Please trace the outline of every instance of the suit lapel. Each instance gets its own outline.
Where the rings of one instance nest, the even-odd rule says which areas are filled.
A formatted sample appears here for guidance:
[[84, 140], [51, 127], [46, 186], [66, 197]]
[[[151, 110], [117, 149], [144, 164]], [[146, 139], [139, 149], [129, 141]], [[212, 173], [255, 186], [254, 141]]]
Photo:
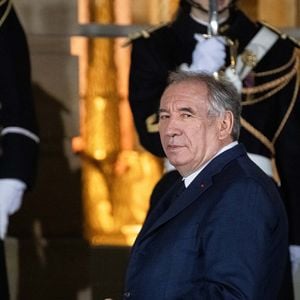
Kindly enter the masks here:
[[180, 179], [175, 181], [175, 182], [159, 201], [157, 204], [151, 211], [147, 217], [145, 221], [141, 231], [139, 234], [138, 239], [144, 235], [152, 226], [159, 218], [164, 212], [165, 204], [170, 201], [170, 199], [174, 197], [174, 194], [176, 194], [177, 186], [180, 185], [182, 179]]
[[[190, 185], [172, 204], [161, 216], [155, 214], [155, 210], [150, 214], [149, 219], [151, 218], [152, 222], [148, 222], [149, 226], [148, 226], [146, 221], [145, 225], [139, 235], [137, 242], [140, 242], [146, 238], [157, 229], [173, 218], [186, 208], [197, 199], [201, 198], [201, 195], [212, 185], [214, 176], [222, 171], [226, 165], [239, 156], [247, 154], [243, 146], [240, 144], [224, 152], [211, 161], [205, 168], [194, 180]], [[166, 197], [170, 196], [170, 191], [165, 194], [165, 195], [160, 201], [164, 201]], [[156, 217], [158, 216], [157, 220], [153, 221]]]
[[146, 227], [146, 229], [141, 231], [139, 239], [141, 241], [148, 237], [151, 233], [177, 215], [192, 203], [198, 198], [199, 198], [204, 191], [211, 185], [207, 180], [205, 183], [201, 183], [202, 177], [197, 176], [190, 186], [178, 196], [166, 211], [157, 218], [151, 225]]

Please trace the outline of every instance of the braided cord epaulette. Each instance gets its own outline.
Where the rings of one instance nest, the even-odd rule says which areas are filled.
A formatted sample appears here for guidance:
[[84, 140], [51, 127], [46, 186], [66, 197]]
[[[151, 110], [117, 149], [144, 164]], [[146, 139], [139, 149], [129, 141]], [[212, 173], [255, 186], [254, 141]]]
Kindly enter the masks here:
[[[298, 58], [296, 53], [294, 53], [293, 57], [295, 60], [293, 68], [288, 75], [288, 78], [285, 78], [286, 82], [279, 82], [280, 89], [284, 87], [288, 83], [289, 83], [291, 79], [296, 77], [293, 93], [290, 103], [276, 131], [272, 139], [268, 139], [262, 132], [255, 128], [252, 124], [242, 117], [241, 118], [241, 125], [251, 134], [257, 139], [270, 151], [271, 155], [272, 168], [273, 178], [280, 187], [281, 182], [278, 170], [277, 171], [276, 160], [275, 144], [280, 135], [284, 128], [295, 106], [299, 92], [300, 84], [299, 56]], [[242, 102], [242, 105], [253, 105], [259, 101], [250, 101]], [[259, 100], [264, 100], [267, 98], [271, 97], [271, 95], [267, 94], [268, 97], [264, 97], [264, 99]], [[278, 92], [277, 88], [274, 89]]]

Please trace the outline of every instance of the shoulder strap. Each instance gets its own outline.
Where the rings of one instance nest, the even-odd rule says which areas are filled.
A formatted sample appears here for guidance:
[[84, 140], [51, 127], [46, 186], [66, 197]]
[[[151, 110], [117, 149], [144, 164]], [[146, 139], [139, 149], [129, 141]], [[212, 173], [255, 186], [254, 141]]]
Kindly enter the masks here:
[[278, 34], [265, 26], [262, 26], [258, 32], [252, 39], [245, 48], [243, 52], [237, 57], [236, 70], [237, 74], [239, 75], [240, 79], [244, 79], [258, 63], [271, 48], [279, 38]]
[[260, 21], [260, 23], [264, 26], [268, 28], [279, 35], [282, 39], [287, 39], [291, 41], [294, 45], [295, 47], [300, 48], [300, 41], [295, 38], [284, 32], [282, 32], [275, 27], [268, 23], [263, 21]]

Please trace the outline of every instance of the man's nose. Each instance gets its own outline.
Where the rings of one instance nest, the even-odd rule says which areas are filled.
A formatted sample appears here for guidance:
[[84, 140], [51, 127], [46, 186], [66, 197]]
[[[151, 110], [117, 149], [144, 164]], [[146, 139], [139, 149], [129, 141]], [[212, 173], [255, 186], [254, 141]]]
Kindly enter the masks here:
[[180, 127], [178, 123], [178, 119], [177, 121], [174, 117], [170, 117], [170, 118], [166, 127], [166, 135], [172, 137], [180, 134], [181, 130], [180, 131]]

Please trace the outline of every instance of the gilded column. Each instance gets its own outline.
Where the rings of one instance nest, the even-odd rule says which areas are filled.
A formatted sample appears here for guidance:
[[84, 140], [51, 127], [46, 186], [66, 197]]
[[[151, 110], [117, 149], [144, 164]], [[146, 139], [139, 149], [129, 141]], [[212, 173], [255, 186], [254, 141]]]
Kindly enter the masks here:
[[[128, 78], [130, 49], [121, 49], [122, 41], [109, 38], [97, 38], [89, 40], [86, 90], [82, 114], [83, 118], [82, 126], [83, 148], [82, 154], [83, 162], [83, 193], [85, 217], [85, 237], [94, 245], [104, 244], [117, 245], [132, 244], [144, 220], [148, 208], [150, 195], [154, 186], [162, 174], [162, 166], [161, 161], [142, 149], [138, 143], [128, 103]], [[97, 0], [90, 7], [91, 22], [97, 22], [103, 24], [110, 24], [116, 22], [130, 24], [130, 11], [124, 1]]]
[[[83, 165], [83, 191], [85, 218], [85, 235], [92, 244], [97, 244], [105, 241], [106, 237], [116, 232], [112, 213], [113, 205], [110, 193], [113, 182], [113, 175], [114, 166], [120, 147], [120, 138], [118, 108], [118, 97], [116, 87], [116, 70], [114, 62], [113, 51], [114, 44], [112, 39], [104, 38], [97, 38], [89, 40], [88, 55], [87, 88], [83, 111], [83, 138], [84, 142]], [[91, 4], [90, 9], [91, 21], [107, 24], [113, 22], [113, 4], [111, 0], [98, 0]]]

